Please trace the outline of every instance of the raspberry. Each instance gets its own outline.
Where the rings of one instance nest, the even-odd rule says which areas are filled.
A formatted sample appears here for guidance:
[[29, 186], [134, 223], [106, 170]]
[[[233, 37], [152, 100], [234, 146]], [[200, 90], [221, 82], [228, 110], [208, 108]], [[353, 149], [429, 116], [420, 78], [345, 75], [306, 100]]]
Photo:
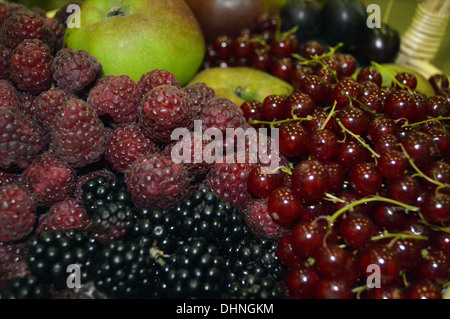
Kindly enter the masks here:
[[69, 48], [63, 48], [57, 52], [52, 66], [53, 76], [55, 82], [57, 86], [70, 93], [77, 94], [81, 93], [85, 88], [94, 83], [101, 73], [102, 67], [95, 57], [94, 57], [84, 50], [76, 50]]
[[0, 107], [0, 169], [7, 169], [17, 167], [22, 169], [27, 167], [37, 156], [44, 148], [46, 144], [45, 137], [40, 127], [17, 109], [13, 109], [8, 107]]
[[233, 204], [242, 212], [251, 201], [252, 200], [252, 196], [247, 187], [247, 179], [250, 171], [256, 164], [244, 163], [239, 163], [236, 161], [228, 164], [226, 158], [223, 163], [215, 163], [206, 177], [206, 185], [221, 198]]
[[245, 218], [247, 224], [250, 228], [255, 236], [274, 240], [278, 240], [285, 236], [289, 235], [290, 231], [289, 229], [275, 222], [269, 213], [268, 208], [268, 199], [267, 198], [263, 199], [257, 199], [251, 202], [244, 212]]
[[137, 109], [139, 94], [137, 84], [127, 75], [123, 74], [102, 80], [93, 87], [89, 93], [87, 102], [92, 106], [101, 118], [105, 117], [112, 120], [112, 124], [125, 125], [135, 122], [137, 118]]
[[144, 134], [143, 130], [136, 124], [131, 124], [123, 127], [116, 128], [108, 142], [105, 153], [106, 158], [111, 165], [118, 171], [122, 172], [128, 169], [133, 162], [138, 158], [147, 154], [155, 153], [159, 151], [158, 146]]
[[[19, 110], [22, 112], [34, 121], [38, 123], [40, 123], [37, 119], [35, 105], [36, 107], [36, 96], [26, 92], [19, 92], [18, 95], [18, 101], [19, 99], [18, 106]], [[41, 124], [40, 127], [42, 127]]]
[[68, 93], [63, 90], [59, 88], [52, 88], [42, 92], [38, 95], [36, 99], [35, 110], [35, 116], [36, 120], [45, 130], [50, 131], [53, 126], [53, 123], [57, 114], [65, 103], [70, 99], [77, 97], [72, 94]]
[[54, 123], [54, 129], [51, 133], [51, 138], [50, 147], [57, 155], [74, 168], [80, 168], [95, 162], [100, 159], [106, 147], [106, 138], [104, 126], [92, 107], [81, 99], [70, 99], [64, 105], [55, 118]]
[[29, 273], [28, 268], [25, 261], [26, 251], [24, 243], [0, 243], [0, 289], [1, 291], [10, 278], [23, 277]]
[[0, 45], [0, 79], [4, 79], [8, 80], [10, 79], [11, 71], [11, 57], [12, 53], [10, 49], [5, 46], [1, 44]]
[[170, 157], [159, 153], [155, 153], [137, 159], [125, 173], [127, 186], [134, 204], [138, 207], [146, 207], [169, 208], [175, 205], [185, 197], [188, 192], [190, 185], [190, 181], [186, 170], [183, 165], [174, 163]]
[[201, 115], [203, 130], [210, 128], [216, 128], [222, 131], [223, 134], [225, 134], [227, 128], [234, 128], [243, 127], [247, 121], [246, 120], [242, 111], [239, 106], [238, 106], [230, 100], [226, 98], [220, 97], [216, 97], [211, 99], [204, 108]]
[[0, 202], [2, 203], [0, 206], [0, 242], [9, 242], [21, 240], [31, 233], [33, 230], [36, 219], [36, 201], [28, 190], [21, 186], [14, 184], [10, 184], [0, 188]]
[[63, 48], [63, 43], [66, 26], [61, 22], [55, 18], [46, 18], [46, 23], [51, 29], [55, 37], [55, 48], [54, 52], [58, 52], [59, 50]]
[[1, 187], [8, 184], [20, 184], [21, 182], [21, 174], [7, 173], [9, 172], [1, 171], [0, 169], [0, 187]]
[[77, 179], [75, 170], [63, 161], [51, 153], [46, 153], [42, 155], [23, 171], [22, 176], [22, 182], [37, 198], [42, 206], [49, 206], [70, 196], [74, 191]]
[[65, 231], [71, 229], [75, 229], [81, 232], [87, 230], [90, 220], [82, 203], [74, 198], [69, 197], [52, 205], [47, 213], [39, 220], [39, 224], [36, 230], [37, 233], [44, 231], [48, 231], [52, 232], [57, 231]]
[[7, 80], [1, 79], [0, 82], [0, 107], [6, 106], [14, 108], [17, 108], [19, 103], [19, 97], [18, 93], [16, 89], [11, 82]]
[[184, 90], [188, 95], [192, 103], [195, 110], [195, 118], [197, 118], [201, 115], [202, 111], [208, 102], [215, 97], [215, 91], [204, 83], [195, 83], [184, 87]]
[[0, 2], [0, 26], [11, 16], [19, 10], [26, 10], [26, 8], [22, 5], [14, 3], [2, 2]]
[[45, 19], [38, 14], [30, 10], [18, 10], [15, 14], [11, 15], [4, 23], [2, 29], [3, 43], [13, 51], [22, 41], [27, 40], [36, 39], [40, 40], [49, 47], [51, 53], [54, 51], [55, 45], [55, 37], [50, 27], [46, 24]]
[[169, 71], [160, 69], [155, 69], [143, 74], [137, 84], [138, 86], [140, 96], [143, 97], [146, 93], [150, 91], [154, 88], [158, 86], [165, 85], [173, 86], [179, 88], [181, 87], [179, 80], [174, 76], [174, 74]]
[[191, 129], [193, 125], [193, 109], [189, 98], [185, 92], [181, 89], [173, 86], [163, 85], [154, 88], [145, 95], [141, 101], [138, 108], [138, 121], [141, 126], [148, 137], [157, 142], [163, 143], [171, 141], [171, 135], [174, 129], [183, 128]]
[[20, 90], [32, 93], [39, 93], [50, 88], [52, 81], [52, 68], [53, 58], [50, 50], [48, 46], [40, 40], [36, 39], [29, 40], [25, 40], [16, 47], [11, 58], [11, 78]]

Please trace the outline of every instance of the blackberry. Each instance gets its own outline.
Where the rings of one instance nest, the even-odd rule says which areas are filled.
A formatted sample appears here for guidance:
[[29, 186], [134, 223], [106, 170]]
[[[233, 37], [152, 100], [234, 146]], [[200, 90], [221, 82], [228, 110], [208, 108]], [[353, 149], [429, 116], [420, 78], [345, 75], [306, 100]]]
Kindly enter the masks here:
[[45, 285], [41, 282], [40, 282], [36, 276], [29, 274], [23, 277], [15, 277], [9, 280], [5, 287], [0, 293], [0, 299], [49, 299], [50, 295]]
[[216, 246], [210, 243], [204, 238], [194, 238], [178, 248], [176, 252], [171, 256], [163, 261], [161, 268], [158, 273], [157, 292], [157, 296], [161, 298], [221, 298], [227, 286], [226, 272], [227, 273], [225, 260]]
[[271, 277], [261, 277], [254, 275], [247, 275], [246, 277], [240, 280], [234, 280], [230, 283], [226, 297], [232, 299], [280, 299], [285, 298], [286, 294], [283, 288], [282, 282], [275, 279]]
[[281, 288], [281, 283], [284, 278], [285, 268], [278, 259], [276, 250], [277, 248], [277, 242], [263, 238], [258, 238], [248, 233], [239, 243], [230, 246], [224, 253], [226, 257], [227, 265], [229, 271], [228, 276], [228, 289], [230, 294], [229, 298], [282, 298], [284, 294]]
[[156, 273], [157, 268], [155, 262], [150, 256], [148, 247], [135, 242], [121, 239], [117, 239], [103, 245], [93, 258], [93, 264], [92, 271], [94, 284], [97, 289], [105, 294], [109, 298], [118, 298], [122, 299], [135, 298], [149, 298], [153, 296], [154, 292]]
[[86, 207], [86, 211], [91, 221], [90, 233], [99, 243], [106, 243], [115, 239], [122, 238], [126, 235], [131, 226], [136, 213], [133, 204], [131, 200], [123, 177], [119, 177], [115, 179], [108, 179], [103, 176], [98, 176], [85, 182], [82, 186], [83, 193], [82, 198], [83, 203]]
[[97, 248], [95, 241], [91, 238], [87, 232], [80, 232], [74, 229], [70, 229], [66, 231], [54, 231], [56, 232], [43, 231], [27, 239], [26, 244], [27, 253], [26, 260], [27, 265], [31, 273], [41, 282], [48, 285], [52, 285], [57, 290], [67, 287], [67, 277], [68, 279], [67, 266], [74, 264], [78, 264], [81, 269], [81, 282], [87, 281], [89, 278], [90, 258]]

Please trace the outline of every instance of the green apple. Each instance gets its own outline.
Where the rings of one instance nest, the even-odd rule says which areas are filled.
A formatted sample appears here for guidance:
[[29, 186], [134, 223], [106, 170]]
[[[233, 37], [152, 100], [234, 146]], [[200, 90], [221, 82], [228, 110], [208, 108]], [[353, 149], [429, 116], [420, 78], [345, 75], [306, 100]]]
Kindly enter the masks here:
[[285, 95], [290, 93], [294, 90], [292, 85], [266, 72], [247, 67], [228, 67], [226, 68], [216, 67], [201, 71], [191, 80], [190, 84], [203, 82], [214, 90], [216, 95], [230, 99], [239, 106], [245, 101], [250, 100], [257, 100], [262, 102], [270, 94]]
[[193, 13], [183, 0], [86, 0], [82, 3], [79, 16], [80, 20], [79, 28], [75, 27], [67, 28], [64, 39], [64, 46], [79, 50], [85, 50], [98, 59], [103, 68], [104, 75], [115, 75], [126, 74], [136, 81], [145, 73], [154, 69], [164, 69], [173, 73], [182, 84], [186, 83], [199, 71], [205, 52], [205, 43], [202, 31]]

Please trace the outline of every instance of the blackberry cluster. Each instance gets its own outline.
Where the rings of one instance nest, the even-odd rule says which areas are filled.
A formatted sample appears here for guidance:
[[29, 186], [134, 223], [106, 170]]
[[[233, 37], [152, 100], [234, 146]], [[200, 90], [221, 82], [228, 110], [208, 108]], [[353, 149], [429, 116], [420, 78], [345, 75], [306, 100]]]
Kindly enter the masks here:
[[83, 194], [82, 199], [84, 205], [91, 222], [89, 230], [92, 236], [100, 243], [107, 243], [113, 240], [125, 237], [131, 226], [135, 215], [135, 210], [126, 186], [123, 176], [119, 176], [110, 180], [103, 176], [98, 176], [89, 180], [82, 185]]
[[57, 290], [66, 287], [68, 275], [67, 268], [69, 265], [76, 264], [80, 266], [81, 272], [80, 282], [88, 281], [90, 276], [91, 257], [96, 251], [97, 245], [88, 232], [80, 232], [74, 229], [70, 229], [66, 231], [57, 231], [53, 232], [47, 231], [43, 231], [27, 239], [26, 244], [27, 253], [26, 260], [27, 266], [31, 273], [37, 280], [46, 285], [50, 285]]
[[10, 279], [0, 294], [0, 299], [49, 299], [50, 295], [45, 284], [42, 283], [36, 276], [29, 274], [23, 277], [15, 277]]
[[155, 296], [165, 298], [280, 298], [284, 297], [280, 283], [283, 278], [283, 267], [276, 256], [276, 242], [256, 238], [246, 225], [240, 212], [231, 204], [221, 199], [208, 188], [204, 188], [195, 191], [175, 207], [168, 210], [161, 210], [146, 208], [139, 208], [137, 216], [137, 221], [129, 235], [135, 240], [150, 246], [150, 255], [156, 260], [157, 281], [155, 283]]
[[154, 296], [157, 267], [154, 260], [149, 253], [149, 246], [131, 241], [122, 239], [116, 239], [104, 245], [92, 259], [93, 263], [92, 272], [94, 285], [97, 289], [106, 294], [108, 298], [130, 299], [141, 298], [148, 298]]

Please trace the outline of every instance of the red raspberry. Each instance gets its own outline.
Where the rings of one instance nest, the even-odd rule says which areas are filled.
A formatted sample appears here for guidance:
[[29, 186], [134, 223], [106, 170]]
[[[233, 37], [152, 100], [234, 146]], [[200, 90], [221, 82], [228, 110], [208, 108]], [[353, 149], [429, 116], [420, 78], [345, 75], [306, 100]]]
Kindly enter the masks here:
[[22, 182], [37, 198], [42, 206], [49, 206], [70, 196], [73, 192], [75, 188], [77, 178], [75, 170], [63, 161], [50, 153], [46, 153], [42, 155], [23, 171], [22, 176]]
[[247, 122], [244, 116], [243, 112], [240, 107], [227, 98], [219, 97], [215, 97], [209, 101], [202, 111], [201, 118], [203, 127], [203, 131], [209, 128], [216, 128], [222, 131], [223, 134], [225, 134], [227, 128], [236, 128], [245, 126]]
[[206, 185], [221, 198], [231, 203], [242, 212], [253, 199], [251, 194], [247, 186], [247, 180], [249, 173], [257, 164], [245, 163], [238, 163], [234, 154], [234, 161], [228, 161], [226, 157], [222, 163], [215, 163], [206, 178]]
[[110, 77], [98, 82], [90, 91], [87, 102], [92, 106], [100, 117], [105, 117], [111, 120], [113, 125], [127, 125], [135, 122], [137, 118], [137, 108], [139, 96], [137, 84], [126, 74]]
[[27, 10], [27, 8], [22, 5], [14, 3], [4, 2], [0, 2], [0, 26], [11, 16], [19, 10]]
[[[35, 109], [36, 101], [36, 97], [38, 96], [25, 92], [19, 92], [18, 95], [19, 102], [18, 105], [19, 110], [34, 121], [38, 123], [39, 123], [36, 116], [36, 107]], [[42, 127], [41, 125], [38, 126]]]
[[40, 127], [17, 109], [13, 109], [8, 107], [0, 107], [0, 169], [7, 169], [17, 167], [23, 169], [27, 167], [37, 156], [44, 148], [46, 144], [45, 137]]
[[14, 184], [10, 184], [0, 188], [0, 202], [2, 203], [0, 206], [0, 242], [9, 242], [21, 240], [31, 233], [33, 230], [36, 219], [36, 201], [28, 190], [24, 187]]
[[55, 37], [55, 48], [54, 52], [58, 52], [59, 50], [63, 48], [63, 44], [64, 36], [66, 28], [65, 24], [64, 24], [55, 18], [46, 18], [46, 24], [49, 25], [49, 26], [53, 33]]
[[5, 46], [1, 44], [0, 45], [0, 79], [2, 79], [9, 80], [11, 75], [11, 59], [12, 53], [10, 49]]
[[195, 115], [194, 115], [196, 119], [200, 117], [202, 111], [209, 101], [215, 97], [215, 91], [204, 83], [196, 83], [187, 86], [183, 88], [190, 98], [192, 103], [195, 110]]
[[99, 169], [101, 170], [97, 170], [91, 171], [82, 175], [78, 177], [74, 193], [75, 200], [76, 199], [81, 201], [82, 200], [83, 192], [82, 185], [86, 182], [98, 176], [102, 176], [106, 178], [108, 180], [115, 179], [116, 177], [114, 173], [106, 169]]
[[69, 197], [52, 205], [47, 213], [39, 220], [39, 224], [35, 232], [48, 231], [52, 232], [57, 231], [64, 231], [70, 229], [75, 229], [79, 231], [84, 231], [89, 227], [90, 220], [85, 208], [82, 203], [82, 202], [73, 198]]
[[49, 47], [51, 53], [53, 52], [55, 47], [55, 37], [52, 30], [46, 23], [44, 18], [37, 13], [30, 10], [18, 10], [15, 14], [11, 15], [4, 23], [2, 29], [3, 43], [13, 51], [22, 41], [27, 40], [36, 39], [40, 40]]
[[10, 173], [3, 171], [0, 170], [0, 187], [4, 186], [8, 184], [20, 184], [21, 182], [21, 175], [19, 174]]
[[32, 39], [30, 40], [25, 40], [16, 47], [11, 58], [11, 78], [20, 90], [32, 93], [39, 93], [50, 88], [53, 80], [52, 77], [52, 68], [53, 58], [50, 50], [48, 46], [40, 40], [36, 39]]
[[23, 277], [29, 273], [28, 267], [26, 263], [26, 249], [24, 243], [0, 243], [0, 291], [7, 283], [9, 279], [17, 277]]
[[144, 134], [143, 130], [136, 124], [131, 124], [122, 128], [122, 127], [115, 129], [108, 142], [105, 153], [106, 158], [111, 165], [118, 171], [122, 172], [128, 169], [133, 162], [138, 158], [148, 154], [159, 152], [158, 146]]
[[141, 101], [138, 108], [138, 121], [147, 136], [156, 142], [166, 143], [171, 141], [171, 135], [174, 129], [183, 128], [191, 129], [193, 125], [193, 110], [192, 105], [188, 96], [182, 89], [173, 86], [163, 85], [154, 88], [145, 95]]
[[151, 207], [163, 209], [173, 207], [187, 195], [190, 185], [190, 181], [186, 170], [183, 165], [174, 163], [170, 157], [159, 153], [154, 153], [140, 158], [135, 161], [125, 173], [127, 187], [133, 202], [138, 207]]
[[56, 116], [54, 122], [54, 129], [51, 133], [51, 138], [50, 147], [57, 155], [74, 168], [80, 168], [95, 162], [100, 159], [106, 147], [106, 138], [104, 126], [92, 107], [81, 99], [70, 99], [64, 105]]
[[11, 82], [7, 80], [1, 79], [0, 82], [0, 107], [6, 106], [14, 108], [17, 108], [19, 103], [19, 97], [18, 93], [16, 89]]
[[268, 210], [268, 199], [266, 198], [264, 199], [256, 199], [251, 202], [245, 210], [244, 213], [245, 219], [247, 224], [255, 236], [259, 237], [266, 238], [274, 240], [278, 240], [290, 234], [290, 229], [283, 226], [274, 221]]
[[56, 53], [52, 68], [54, 80], [57, 86], [70, 93], [77, 94], [81, 93], [86, 88], [90, 85], [95, 83], [95, 82], [100, 75], [102, 70], [102, 66], [97, 60], [97, 59], [84, 50], [76, 50], [69, 48], [63, 48]]
[[53, 128], [53, 123], [57, 114], [68, 100], [76, 97], [75, 95], [68, 93], [63, 90], [59, 88], [53, 88], [42, 92], [37, 96], [35, 106], [35, 116], [36, 120], [45, 130], [49, 131]]
[[143, 74], [137, 84], [138, 86], [140, 96], [143, 97], [146, 93], [150, 91], [154, 88], [158, 86], [165, 85], [173, 86], [179, 88], [181, 87], [179, 80], [174, 76], [174, 74], [169, 71], [160, 69], [155, 69]]

